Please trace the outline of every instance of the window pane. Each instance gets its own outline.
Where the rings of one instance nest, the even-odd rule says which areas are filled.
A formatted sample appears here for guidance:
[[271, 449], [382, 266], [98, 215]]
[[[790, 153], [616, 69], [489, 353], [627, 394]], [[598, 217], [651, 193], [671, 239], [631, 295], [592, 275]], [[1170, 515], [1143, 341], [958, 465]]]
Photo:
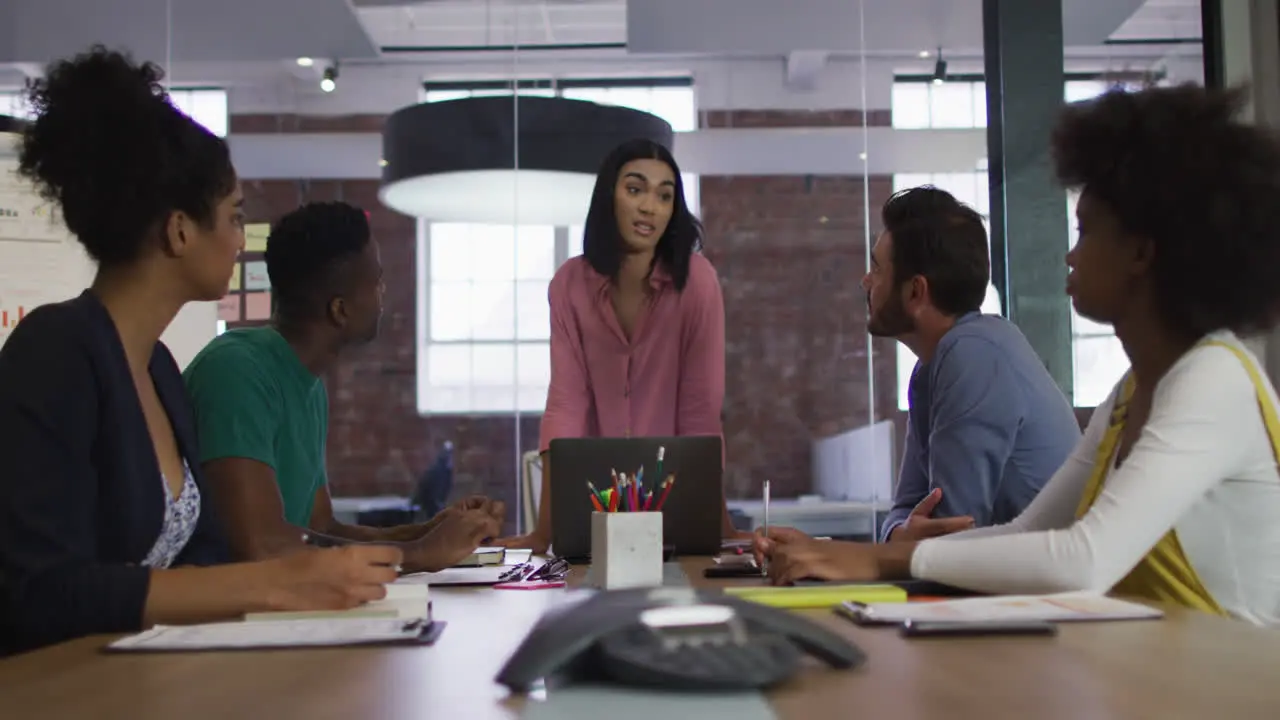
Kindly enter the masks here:
[[970, 83], [958, 82], [948, 82], [931, 85], [930, 102], [930, 119], [932, 128], [974, 128], [973, 99], [973, 91]]
[[611, 88], [608, 98], [608, 103], [613, 105], [630, 108], [646, 112], [652, 112], [652, 92], [650, 88], [624, 88]]
[[430, 338], [434, 341], [450, 341], [469, 340], [472, 334], [471, 313], [468, 304], [471, 298], [471, 282], [459, 282], [432, 281], [430, 289]]
[[938, 187], [951, 193], [958, 200], [976, 209], [977, 202], [976, 179], [976, 173], [949, 173], [936, 176], [935, 183]]
[[510, 281], [500, 282], [476, 282], [471, 285], [471, 298], [469, 310], [471, 317], [471, 337], [478, 340], [512, 340], [515, 332], [514, 283]]
[[549, 316], [548, 289], [549, 281], [521, 281], [516, 284], [518, 306], [517, 311], [518, 339], [523, 340], [535, 340], [548, 339], [550, 322]]
[[609, 91], [605, 88], [591, 88], [580, 87], [576, 88], [567, 88], [562, 91], [562, 96], [569, 99], [583, 100], [603, 104], [608, 104], [608, 99]]
[[1111, 325], [1097, 322], [1079, 315], [1072, 306], [1071, 312], [1072, 326], [1072, 334], [1079, 336], [1107, 336], [1114, 335], [1114, 330]]
[[226, 90], [196, 90], [190, 92], [190, 109], [186, 111], [191, 117], [219, 137], [225, 137], [228, 130], [228, 104]]
[[933, 183], [932, 176], [926, 173], [898, 173], [893, 176], [893, 182], [894, 192], [898, 192], [907, 189]]
[[534, 226], [530, 225], [517, 227], [515, 251], [516, 269], [515, 277], [519, 279], [534, 279], [549, 280], [555, 272], [555, 228], [551, 226]]
[[472, 382], [472, 346], [468, 344], [432, 344], [426, 349], [428, 361], [427, 374], [428, 384], [434, 387], [467, 386]]
[[506, 404], [510, 407], [514, 406], [513, 389], [515, 382], [515, 344], [502, 343], [500, 344], [479, 344], [472, 346], [472, 381], [474, 386], [500, 387], [506, 390], [508, 400]]
[[990, 215], [990, 202], [989, 173], [985, 171], [976, 173], [975, 179], [977, 198], [975, 209], [985, 217]]
[[571, 258], [581, 255], [583, 251], [583, 236], [585, 228], [581, 224], [568, 227], [567, 258]]
[[893, 84], [891, 102], [892, 126], [898, 128], [928, 128], [930, 123], [929, 88], [925, 83], [904, 82]]
[[985, 128], [987, 125], [987, 113], [985, 89], [985, 82], [980, 81], [972, 83], [973, 89], [974, 128]]
[[1064, 96], [1067, 103], [1091, 99], [1104, 93], [1107, 89], [1107, 82], [1099, 80], [1072, 80], [1066, 82], [1064, 86]]
[[692, 214], [696, 216], [701, 216], [700, 201], [700, 180], [698, 174], [685, 173], [681, 173], [681, 177], [686, 204]]
[[980, 309], [981, 312], [985, 314], [1000, 315], [1002, 310], [999, 295], [997, 290], [993, 284], [989, 283], [987, 289], [986, 295]]
[[500, 280], [511, 281], [515, 276], [515, 228], [510, 225], [484, 224], [474, 224], [470, 226], [469, 241], [469, 251], [471, 255], [471, 277], [477, 280]]
[[426, 93], [425, 102], [436, 102], [466, 98], [471, 96], [470, 91], [464, 90], [433, 90]]
[[682, 88], [652, 88], [651, 93], [651, 107], [650, 112], [662, 118], [671, 124], [673, 131], [680, 132], [692, 131], [697, 129], [697, 115], [694, 91], [692, 87]]
[[550, 356], [549, 343], [521, 343], [518, 347], [517, 353], [519, 358], [518, 381], [520, 385], [534, 387], [541, 386], [544, 393], [549, 383], [550, 375]]
[[901, 343], [896, 343], [897, 353], [898, 397], [899, 410], [909, 410], [908, 392], [911, 375], [918, 358], [914, 353]]
[[546, 398], [550, 375], [549, 345], [545, 343], [520, 344], [517, 351], [519, 361], [517, 371], [519, 382], [517, 393], [517, 403], [520, 410], [531, 412], [540, 412], [545, 409]]
[[1094, 338], [1073, 338], [1074, 364], [1074, 404], [1079, 407], [1095, 407], [1105, 400], [1129, 366], [1128, 359], [1119, 340], [1114, 336]]
[[439, 280], [452, 281], [466, 281], [472, 279], [471, 270], [472, 251], [469, 242], [468, 225], [459, 223], [431, 223], [429, 230], [430, 256], [430, 275], [433, 281]]

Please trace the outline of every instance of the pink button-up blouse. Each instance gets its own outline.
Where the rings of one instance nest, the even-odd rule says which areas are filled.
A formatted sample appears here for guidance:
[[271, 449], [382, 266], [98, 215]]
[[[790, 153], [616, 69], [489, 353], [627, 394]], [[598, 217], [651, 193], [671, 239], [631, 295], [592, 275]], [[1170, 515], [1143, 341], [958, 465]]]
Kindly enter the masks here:
[[552, 439], [570, 437], [642, 437], [722, 434], [721, 415], [725, 383], [725, 335], [723, 298], [715, 269], [702, 255], [692, 255], [689, 276], [683, 292], [677, 291], [669, 274], [659, 265], [650, 276], [654, 293], [638, 317], [630, 342], [622, 330], [610, 301], [610, 279], [595, 272], [583, 256], [570, 259], [557, 271], [549, 288], [551, 377], [547, 401], [540, 429], [540, 451], [546, 451]]

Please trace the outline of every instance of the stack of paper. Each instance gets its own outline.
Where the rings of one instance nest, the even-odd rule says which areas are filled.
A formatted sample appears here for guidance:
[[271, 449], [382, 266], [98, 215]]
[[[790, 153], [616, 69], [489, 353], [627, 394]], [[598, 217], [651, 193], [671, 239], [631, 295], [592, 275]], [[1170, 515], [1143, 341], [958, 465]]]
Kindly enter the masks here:
[[1035, 621], [1058, 622], [1151, 619], [1163, 617], [1163, 612], [1154, 608], [1093, 593], [1065, 593], [1056, 595], [983, 597], [929, 602], [886, 604], [882, 603], [848, 602], [841, 605], [840, 612], [856, 622], [864, 624], [897, 624], [909, 619], [913, 621], [954, 622]]

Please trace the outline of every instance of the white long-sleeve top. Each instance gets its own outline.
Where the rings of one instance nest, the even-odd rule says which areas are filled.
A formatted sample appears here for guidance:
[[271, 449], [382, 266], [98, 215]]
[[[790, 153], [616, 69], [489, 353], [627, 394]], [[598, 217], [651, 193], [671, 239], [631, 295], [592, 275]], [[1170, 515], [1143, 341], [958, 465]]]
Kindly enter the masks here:
[[[1081, 590], [1108, 591], [1127, 574], [1170, 529], [1175, 527], [1185, 555], [1215, 602], [1232, 616], [1260, 625], [1280, 625], [1280, 474], [1252, 381], [1240, 358], [1221, 346], [1198, 345], [1180, 358], [1157, 385], [1149, 418], [1130, 454], [1117, 469], [1113, 460], [1103, 490], [1087, 514], [1077, 522], [1075, 513], [1092, 471], [1120, 386], [1094, 414], [1074, 452], [1022, 514], [1009, 523], [920, 542], [911, 561], [911, 573], [916, 577], [992, 594], [1031, 594]], [[1256, 369], [1262, 366], [1231, 332], [1210, 336], [1244, 350]], [[1259, 369], [1267, 401], [1280, 408], [1274, 389]]]

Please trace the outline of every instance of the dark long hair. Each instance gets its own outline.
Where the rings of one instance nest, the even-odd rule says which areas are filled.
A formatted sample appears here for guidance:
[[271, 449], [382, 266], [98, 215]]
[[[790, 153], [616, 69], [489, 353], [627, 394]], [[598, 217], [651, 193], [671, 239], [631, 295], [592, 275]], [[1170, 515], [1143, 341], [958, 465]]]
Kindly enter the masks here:
[[620, 144], [604, 160], [598, 173], [584, 230], [583, 249], [585, 258], [595, 271], [615, 280], [625, 252], [615, 213], [615, 196], [617, 180], [624, 165], [637, 159], [654, 159], [669, 166], [675, 178], [674, 206], [671, 218], [655, 249], [654, 265], [661, 261], [671, 275], [677, 289], [683, 291], [688, 279], [691, 255], [702, 247], [703, 228], [700, 222], [690, 211], [685, 200], [683, 180], [678, 166], [669, 150], [660, 144], [647, 139], [637, 139]]

